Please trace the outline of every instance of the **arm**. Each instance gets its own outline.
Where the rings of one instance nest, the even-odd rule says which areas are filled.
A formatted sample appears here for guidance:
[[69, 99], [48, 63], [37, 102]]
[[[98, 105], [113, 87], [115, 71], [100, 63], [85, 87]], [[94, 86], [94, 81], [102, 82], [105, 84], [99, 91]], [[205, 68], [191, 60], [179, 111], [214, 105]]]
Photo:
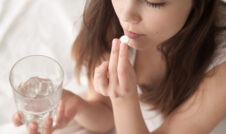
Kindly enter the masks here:
[[213, 128], [226, 116], [226, 63], [225, 63], [217, 67], [216, 66], [216, 71], [215, 71], [213, 76], [210, 75], [214, 72], [209, 72], [208, 75], [212, 77], [206, 77], [200, 85], [197, 93], [196, 93], [185, 103], [176, 110], [168, 117], [166, 119], [162, 126], [154, 132], [152, 133], [155, 134], [173, 134], [177, 133], [190, 134], [205, 134], [210, 133]]
[[90, 87], [90, 91], [85, 101], [82, 101], [82, 104], [77, 113], [75, 117], [75, 120], [81, 125], [87, 129], [96, 132], [100, 132], [100, 133], [109, 131], [110, 130], [114, 127], [114, 122], [110, 99], [107, 97], [105, 97], [95, 92], [92, 87]]
[[127, 98], [112, 98], [113, 112], [114, 110], [115, 123], [118, 134], [149, 134], [149, 132], [146, 126], [141, 113], [138, 96], [136, 93]]
[[[53, 127], [52, 124], [53, 123], [51, 118], [47, 118], [44, 124], [42, 134], [51, 134], [54, 130], [64, 128], [69, 122], [75, 118], [79, 124], [88, 129], [92, 131], [99, 132], [99, 133], [106, 132], [113, 128], [113, 118], [110, 102], [107, 98], [100, 95], [99, 95], [91, 90], [89, 94], [89, 97], [85, 100], [83, 99], [79, 96], [69, 91], [65, 90], [63, 90], [62, 94], [62, 98], [61, 102], [58, 107], [56, 123]], [[13, 121], [16, 126], [20, 126], [23, 125], [22, 119], [22, 115], [18, 112], [13, 115]], [[31, 122], [29, 125], [28, 130], [29, 134], [36, 134], [38, 130], [38, 124], [35, 122]]]

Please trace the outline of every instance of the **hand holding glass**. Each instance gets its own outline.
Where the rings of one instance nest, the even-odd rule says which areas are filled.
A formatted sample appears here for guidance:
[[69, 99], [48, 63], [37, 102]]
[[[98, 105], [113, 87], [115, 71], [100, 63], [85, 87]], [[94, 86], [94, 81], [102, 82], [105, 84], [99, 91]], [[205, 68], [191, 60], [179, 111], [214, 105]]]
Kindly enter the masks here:
[[34, 55], [23, 58], [15, 63], [10, 72], [10, 76], [9, 77], [11, 86], [13, 90], [13, 93], [17, 109], [23, 117], [23, 121], [26, 125], [34, 121], [38, 123], [39, 128], [39, 132], [41, 132], [43, 124], [46, 118], [49, 117], [53, 118], [54, 123], [55, 122], [57, 106], [58, 106], [61, 96], [62, 92], [63, 76], [63, 72], [62, 68], [57, 61], [51, 58], [46, 56], [37, 55]]

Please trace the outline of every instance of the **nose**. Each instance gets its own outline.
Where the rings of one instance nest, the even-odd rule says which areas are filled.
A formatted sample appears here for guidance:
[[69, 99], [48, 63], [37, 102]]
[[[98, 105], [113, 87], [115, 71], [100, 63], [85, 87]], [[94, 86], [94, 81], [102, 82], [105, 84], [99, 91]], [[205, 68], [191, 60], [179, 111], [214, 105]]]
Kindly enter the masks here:
[[141, 21], [141, 17], [139, 13], [139, 9], [135, 1], [134, 3], [134, 0], [125, 0], [124, 6], [123, 7], [121, 11], [121, 19], [125, 22], [133, 24], [137, 24]]

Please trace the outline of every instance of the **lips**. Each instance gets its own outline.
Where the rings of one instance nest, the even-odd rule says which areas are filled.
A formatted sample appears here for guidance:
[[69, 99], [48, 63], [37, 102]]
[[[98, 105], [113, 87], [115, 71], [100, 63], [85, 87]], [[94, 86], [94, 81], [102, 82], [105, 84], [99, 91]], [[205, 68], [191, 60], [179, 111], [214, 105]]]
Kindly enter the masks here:
[[125, 30], [124, 31], [125, 35], [126, 35], [131, 39], [137, 39], [145, 35], [141, 34], [140, 34], [132, 32]]

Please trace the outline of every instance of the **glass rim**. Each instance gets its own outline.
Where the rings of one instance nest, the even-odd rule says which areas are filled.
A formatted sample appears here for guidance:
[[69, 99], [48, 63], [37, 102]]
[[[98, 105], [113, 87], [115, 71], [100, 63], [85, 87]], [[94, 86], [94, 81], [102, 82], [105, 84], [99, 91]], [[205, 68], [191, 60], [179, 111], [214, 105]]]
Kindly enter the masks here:
[[54, 94], [55, 93], [57, 92], [53, 92], [52, 94], [38, 98], [29, 97], [22, 94], [16, 90], [12, 82], [12, 77], [11, 79], [12, 72], [16, 65], [22, 61], [28, 58], [33, 57], [41, 57], [46, 58], [56, 63], [59, 67], [61, 71], [60, 71], [62, 76], [62, 80], [58, 86], [57, 85], [57, 89], [56, 91], [60, 90], [59, 89], [59, 86], [63, 86], [64, 76], [64, 72], [62, 67], [57, 60], [51, 57], [44, 55], [30, 55], [23, 57], [16, 61], [13, 65], [11, 69], [10, 68], [9, 79], [10, 85], [14, 92], [15, 92], [20, 95], [24, 97], [24, 99], [32, 99], [36, 100], [40, 99], [44, 99]]

